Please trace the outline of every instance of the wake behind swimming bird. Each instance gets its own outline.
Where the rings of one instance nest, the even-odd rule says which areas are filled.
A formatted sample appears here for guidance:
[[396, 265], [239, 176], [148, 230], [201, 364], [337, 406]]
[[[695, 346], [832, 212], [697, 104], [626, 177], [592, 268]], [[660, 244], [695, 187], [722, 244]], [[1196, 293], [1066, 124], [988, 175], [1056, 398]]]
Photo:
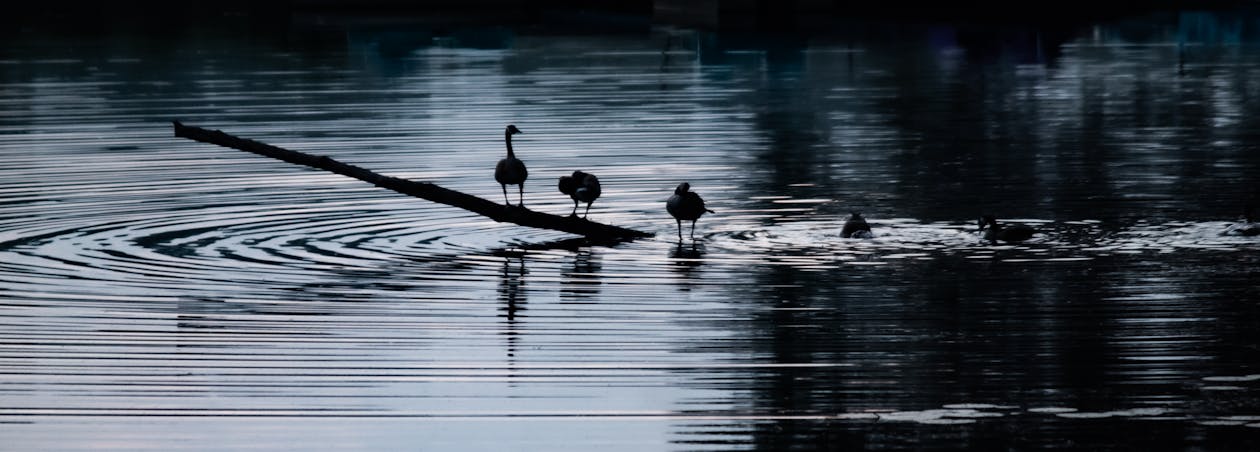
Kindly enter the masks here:
[[1254, 220], [1254, 214], [1255, 208], [1250, 206], [1244, 211], [1240, 222], [1228, 226], [1221, 234], [1233, 236], [1256, 236], [1260, 235], [1260, 224]]

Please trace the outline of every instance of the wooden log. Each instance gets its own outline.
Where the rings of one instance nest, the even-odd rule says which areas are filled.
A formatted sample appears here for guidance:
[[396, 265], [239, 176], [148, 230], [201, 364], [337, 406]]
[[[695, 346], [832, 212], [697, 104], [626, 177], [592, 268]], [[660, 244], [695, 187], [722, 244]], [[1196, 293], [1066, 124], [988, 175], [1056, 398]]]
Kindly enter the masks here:
[[[184, 125], [177, 121], [173, 121], [175, 136], [250, 152], [290, 163], [312, 167], [361, 180], [400, 193], [467, 210], [498, 222], [508, 222], [523, 226], [561, 231], [598, 240], [628, 240], [653, 236], [651, 233], [594, 222], [573, 216], [559, 216], [531, 210], [523, 207], [502, 205], [479, 197], [444, 188], [432, 183], [415, 181], [383, 175], [360, 167], [343, 163], [326, 156], [320, 156], [289, 150], [252, 140], [241, 138], [219, 131]], [[487, 183], [492, 182], [487, 170]]]

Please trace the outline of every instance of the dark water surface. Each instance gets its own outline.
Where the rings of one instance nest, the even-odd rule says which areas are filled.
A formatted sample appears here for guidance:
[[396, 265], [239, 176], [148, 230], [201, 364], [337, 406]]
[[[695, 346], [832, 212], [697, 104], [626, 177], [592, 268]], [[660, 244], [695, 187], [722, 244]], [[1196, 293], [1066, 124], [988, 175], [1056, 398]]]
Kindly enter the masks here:
[[[0, 49], [0, 449], [200, 449], [647, 450], [833, 448], [873, 449], [1054, 448], [1253, 450], [1260, 446], [1260, 240], [1219, 235], [1260, 192], [1260, 16], [1186, 13], [1151, 16], [1051, 32], [935, 26], [862, 27], [813, 38], [704, 33], [662, 28], [627, 34], [576, 35], [488, 29], [444, 33], [405, 31], [257, 36], [225, 30], [191, 30], [173, 35], [10, 33]], [[562, 233], [499, 224], [464, 211], [388, 192], [359, 181], [171, 136], [173, 119], [499, 200], [491, 169], [503, 153], [502, 127], [517, 124], [516, 151], [531, 168], [525, 202], [533, 209], [562, 214], [572, 207], [553, 182], [576, 168], [597, 174], [605, 186], [591, 219], [654, 232], [657, 237], [613, 246], [586, 244]], [[700, 220], [696, 242], [679, 245], [663, 202], [680, 181], [689, 181], [717, 213]], [[975, 218], [984, 213], [1037, 226], [1044, 232], [1023, 245], [987, 244], [974, 235]], [[849, 210], [861, 210], [876, 228], [874, 240], [841, 239], [838, 230]]]

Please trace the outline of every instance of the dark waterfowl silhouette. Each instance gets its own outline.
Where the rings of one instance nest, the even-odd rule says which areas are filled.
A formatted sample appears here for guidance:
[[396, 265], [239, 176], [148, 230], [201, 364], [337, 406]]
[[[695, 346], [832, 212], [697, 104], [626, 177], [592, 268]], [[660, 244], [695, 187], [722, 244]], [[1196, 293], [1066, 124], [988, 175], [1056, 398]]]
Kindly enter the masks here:
[[569, 176], [563, 176], [559, 178], [558, 188], [563, 193], [569, 195], [574, 202], [574, 209], [570, 216], [576, 216], [576, 212], [579, 202], [583, 202], [587, 203], [587, 207], [582, 218], [584, 218], [588, 215], [591, 204], [601, 195], [601, 187], [598, 178], [592, 174], [586, 173], [582, 171], [575, 171]]
[[860, 212], [853, 211], [845, 223], [840, 234], [844, 238], [873, 238], [870, 226], [861, 215]]
[[1244, 211], [1240, 222], [1230, 225], [1226, 230], [1222, 232], [1222, 235], [1251, 236], [1255, 236], [1260, 235], [1260, 223], [1254, 221], [1254, 206], [1248, 206]]
[[979, 231], [983, 232], [983, 238], [992, 241], [1018, 242], [1026, 240], [1030, 238], [1037, 232], [1035, 228], [1022, 224], [1000, 225], [994, 217], [989, 215], [984, 215], [979, 220]]
[[690, 187], [689, 183], [684, 182], [676, 187], [674, 194], [667, 201], [667, 211], [676, 219], [678, 226], [679, 241], [682, 241], [681, 226], [682, 221], [687, 220], [692, 221], [691, 237], [694, 241], [694, 230], [696, 221], [705, 213], [714, 213], [713, 211], [706, 208], [704, 200], [700, 196], [694, 192], [689, 191]]
[[523, 185], [528, 175], [527, 169], [524, 163], [520, 160], [516, 158], [512, 146], [512, 134], [523, 133], [513, 125], [507, 125], [505, 132], [505, 140], [507, 152], [507, 156], [499, 161], [495, 169], [495, 180], [501, 184], [505, 198], [505, 205], [510, 205], [507, 194], [506, 185], [519, 185], [520, 197], [518, 202], [518, 206], [523, 205]]

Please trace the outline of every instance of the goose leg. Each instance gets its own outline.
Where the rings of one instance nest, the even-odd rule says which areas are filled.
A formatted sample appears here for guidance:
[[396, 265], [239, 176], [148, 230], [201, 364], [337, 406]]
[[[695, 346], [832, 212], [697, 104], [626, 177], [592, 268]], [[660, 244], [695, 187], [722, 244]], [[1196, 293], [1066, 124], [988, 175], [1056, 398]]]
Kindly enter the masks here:
[[574, 202], [574, 206], [573, 211], [572, 211], [570, 216], [576, 216], [576, 210], [578, 207], [578, 202], [575, 198]]
[[506, 184], [501, 184], [503, 191], [505, 199], [505, 205], [510, 206], [510, 202], [508, 199], [508, 197], [506, 189]]
[[518, 185], [519, 189], [519, 197], [518, 206], [523, 206], [523, 183], [522, 183]]
[[683, 237], [681, 233], [681, 220], [676, 220], [678, 227], [678, 236], [680, 244], [683, 240]]
[[694, 243], [694, 231], [696, 223], [696, 220], [692, 220], [691, 231], [690, 237]]
[[585, 218], [588, 216], [590, 207], [591, 207], [591, 203], [588, 203], [587, 207], [584, 213], [583, 218]]

